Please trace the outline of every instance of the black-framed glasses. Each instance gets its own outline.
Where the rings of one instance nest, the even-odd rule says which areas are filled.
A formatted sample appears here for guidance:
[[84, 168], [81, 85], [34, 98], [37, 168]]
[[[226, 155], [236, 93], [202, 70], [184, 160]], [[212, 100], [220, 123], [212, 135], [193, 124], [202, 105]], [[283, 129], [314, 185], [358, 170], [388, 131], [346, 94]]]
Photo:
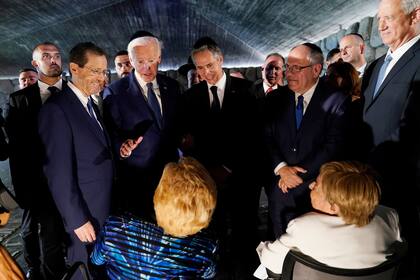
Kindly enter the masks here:
[[306, 66], [290, 65], [286, 64], [285, 67], [285, 71], [287, 71], [293, 73], [297, 73], [302, 71], [303, 69], [313, 66], [313, 64], [308, 65]]
[[101, 76], [105, 76], [105, 78], [108, 74], [108, 69], [104, 70], [98, 68], [96, 69], [89, 67], [90, 66], [85, 66], [91, 73], [92, 75]]

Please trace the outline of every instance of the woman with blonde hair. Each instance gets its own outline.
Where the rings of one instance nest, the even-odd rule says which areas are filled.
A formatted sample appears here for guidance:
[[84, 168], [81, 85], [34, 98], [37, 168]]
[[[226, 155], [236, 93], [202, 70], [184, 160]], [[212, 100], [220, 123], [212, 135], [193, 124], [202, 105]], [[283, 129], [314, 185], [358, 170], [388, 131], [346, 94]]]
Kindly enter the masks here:
[[385, 261], [387, 256], [393, 253], [390, 249], [392, 244], [396, 241], [401, 241], [398, 216], [395, 210], [382, 206], [378, 206], [380, 195], [380, 187], [375, 179], [374, 172], [366, 165], [355, 162], [331, 162], [323, 165], [315, 182], [310, 185], [311, 193], [311, 204], [315, 211], [303, 215], [293, 220], [289, 223], [285, 234], [273, 242], [261, 242], [257, 249], [261, 264], [259, 268], [254, 275], [261, 279], [266, 279], [266, 269], [276, 274], [281, 274], [283, 262], [286, 255], [291, 248], [296, 249], [320, 262], [333, 267], [355, 269], [373, 267]]
[[191, 158], [183, 158], [177, 163], [170, 163], [166, 165], [161, 179], [154, 195], [154, 206], [157, 224], [143, 221], [129, 214], [109, 217], [97, 242], [91, 257], [93, 263], [97, 265], [106, 265], [108, 277], [112, 279], [207, 279], [215, 277], [215, 252], [217, 247], [215, 242], [204, 230], [209, 224], [216, 205], [217, 196], [215, 183], [202, 165], [197, 161]]

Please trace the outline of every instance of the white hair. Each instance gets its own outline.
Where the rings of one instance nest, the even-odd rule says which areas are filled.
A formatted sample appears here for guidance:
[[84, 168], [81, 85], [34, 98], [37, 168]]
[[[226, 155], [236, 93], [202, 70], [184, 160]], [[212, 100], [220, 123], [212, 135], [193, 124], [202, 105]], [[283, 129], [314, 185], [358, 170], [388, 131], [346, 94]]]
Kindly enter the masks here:
[[156, 44], [158, 49], [159, 57], [161, 54], [161, 44], [159, 40], [155, 37], [149, 36], [144, 36], [146, 37], [142, 37], [136, 38], [129, 42], [127, 49], [128, 52], [130, 57], [134, 56], [132, 54], [134, 47], [139, 46], [145, 46], [152, 43]]
[[401, 8], [404, 13], [404, 14], [408, 15], [409, 14], [417, 8], [419, 8], [420, 6], [420, 0], [401, 0], [400, 5], [401, 3]]

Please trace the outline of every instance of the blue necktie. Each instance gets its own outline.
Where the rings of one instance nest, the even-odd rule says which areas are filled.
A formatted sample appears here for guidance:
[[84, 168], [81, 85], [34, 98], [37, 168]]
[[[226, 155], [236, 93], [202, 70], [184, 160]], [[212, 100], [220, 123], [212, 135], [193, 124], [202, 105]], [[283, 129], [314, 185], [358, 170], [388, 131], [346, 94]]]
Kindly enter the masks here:
[[61, 90], [59, 89], [58, 88], [54, 86], [50, 86], [49, 88], [48, 86], [48, 91], [50, 92], [51, 96], [55, 95], [56, 94]]
[[147, 97], [148, 103], [153, 112], [154, 115], [158, 124], [159, 128], [162, 128], [162, 115], [159, 103], [157, 98], [153, 89], [153, 84], [151, 83], [147, 83]]
[[392, 57], [391, 55], [387, 55], [384, 60], [383, 64], [380, 69], [377, 80], [373, 97], [375, 97], [376, 96], [381, 85], [385, 78], [385, 73], [387, 68], [389, 64], [392, 59]]
[[296, 108], [296, 128], [299, 129], [303, 116], [303, 102], [304, 98], [301, 94], [299, 97], [298, 95], [298, 100]]
[[92, 96], [88, 98], [87, 106], [90, 117], [98, 124], [102, 131], [102, 127], [99, 122], [95, 115], [94, 111], [94, 107], [92, 106], [95, 106], [93, 102]]

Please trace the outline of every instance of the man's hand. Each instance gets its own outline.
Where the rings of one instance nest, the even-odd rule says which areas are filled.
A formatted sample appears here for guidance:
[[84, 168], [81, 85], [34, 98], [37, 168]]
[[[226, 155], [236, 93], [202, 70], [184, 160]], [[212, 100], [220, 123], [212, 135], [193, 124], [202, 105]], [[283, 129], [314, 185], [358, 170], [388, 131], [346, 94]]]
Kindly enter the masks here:
[[299, 177], [298, 173], [306, 173], [306, 170], [300, 167], [296, 166], [285, 166], [279, 169], [280, 180], [279, 181], [278, 186], [284, 193], [288, 193], [288, 189], [294, 188], [303, 183], [303, 180]]
[[125, 158], [129, 157], [134, 149], [142, 142], [143, 138], [143, 136], [140, 136], [139, 138], [135, 140], [132, 139], [128, 139], [121, 145], [120, 150], [120, 156], [121, 158]]
[[93, 242], [96, 240], [96, 236], [95, 231], [91, 223], [89, 221], [80, 227], [74, 230], [75, 233], [81, 242]]

